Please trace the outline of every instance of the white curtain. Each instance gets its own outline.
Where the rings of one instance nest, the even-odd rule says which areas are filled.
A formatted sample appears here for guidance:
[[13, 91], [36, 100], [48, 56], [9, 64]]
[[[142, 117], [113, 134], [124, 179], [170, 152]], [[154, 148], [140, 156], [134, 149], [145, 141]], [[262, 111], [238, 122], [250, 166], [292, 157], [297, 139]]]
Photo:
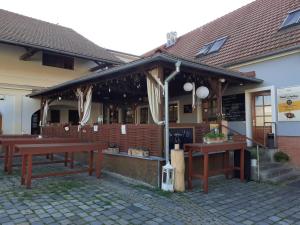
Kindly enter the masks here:
[[[85, 99], [85, 102], [83, 102], [84, 96], [83, 97], [83, 92], [79, 89], [77, 89], [78, 105], [79, 118], [80, 118], [78, 130], [87, 123], [89, 119], [91, 114], [92, 98], [92, 87], [90, 87], [87, 92]], [[80, 116], [82, 115], [82, 119]], [[81, 113], [82, 111], [82, 114]]]
[[154, 122], [159, 125], [162, 124], [162, 121], [159, 121], [159, 112], [161, 101], [160, 96], [161, 98], [161, 89], [160, 91], [161, 85], [162, 85], [160, 81], [156, 81], [158, 80], [157, 75], [158, 77], [158, 70], [156, 69], [149, 72], [150, 74], [147, 75], [147, 90], [149, 106], [152, 117]]
[[76, 95], [78, 99], [78, 114], [80, 119], [81, 117], [81, 112], [83, 112], [83, 99], [84, 101], [83, 90], [82, 92], [81, 88], [77, 88], [76, 93]]
[[41, 121], [41, 126], [46, 126], [47, 122], [47, 116], [49, 108], [49, 100], [45, 100], [45, 102], [43, 108], [42, 120]]

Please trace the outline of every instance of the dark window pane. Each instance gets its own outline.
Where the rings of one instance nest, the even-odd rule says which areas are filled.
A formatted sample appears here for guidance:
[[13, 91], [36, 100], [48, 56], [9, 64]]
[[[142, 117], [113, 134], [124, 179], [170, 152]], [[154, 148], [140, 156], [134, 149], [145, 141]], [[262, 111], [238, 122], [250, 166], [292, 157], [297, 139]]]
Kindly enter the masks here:
[[212, 45], [212, 43], [208, 44], [207, 44], [202, 47], [196, 55], [197, 56], [203, 55], [208, 53], [209, 50]]
[[295, 11], [290, 13], [289, 14], [286, 18], [282, 25], [282, 27], [284, 27], [299, 23], [300, 17], [300, 10]]
[[221, 46], [222, 47], [226, 40], [226, 38], [221, 38], [223, 39], [219, 39], [214, 42], [208, 53], [216, 52], [220, 50]]
[[142, 108], [140, 110], [140, 123], [143, 124], [147, 124], [148, 122], [148, 108], [146, 107]]
[[178, 105], [176, 104], [169, 104], [169, 122], [173, 122], [176, 123], [178, 119]]
[[51, 110], [50, 117], [50, 122], [53, 123], [60, 123], [60, 110]]
[[69, 116], [69, 123], [72, 125], [78, 125], [79, 121], [79, 119], [78, 110], [69, 110], [68, 114]]
[[43, 53], [42, 65], [49, 66], [61, 68], [73, 70], [74, 68], [74, 58], [60, 55], [47, 53]]

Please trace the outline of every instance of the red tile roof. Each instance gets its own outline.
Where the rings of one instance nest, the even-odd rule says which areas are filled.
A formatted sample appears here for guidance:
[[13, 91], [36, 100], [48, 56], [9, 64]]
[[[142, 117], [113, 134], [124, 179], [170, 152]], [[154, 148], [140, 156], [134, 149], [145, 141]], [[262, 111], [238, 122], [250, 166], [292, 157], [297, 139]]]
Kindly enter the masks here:
[[178, 38], [176, 44], [168, 48], [163, 45], [145, 54], [145, 56], [149, 56], [159, 49], [168, 53], [195, 60], [195, 56], [202, 46], [219, 38], [226, 36], [229, 37], [219, 52], [200, 57], [198, 60], [203, 63], [221, 66], [236, 64], [247, 59], [258, 57], [265, 54], [289, 48], [300, 46], [300, 25], [279, 30], [281, 25], [290, 11], [300, 8], [300, 0], [257, 0], [251, 3], [198, 28]]

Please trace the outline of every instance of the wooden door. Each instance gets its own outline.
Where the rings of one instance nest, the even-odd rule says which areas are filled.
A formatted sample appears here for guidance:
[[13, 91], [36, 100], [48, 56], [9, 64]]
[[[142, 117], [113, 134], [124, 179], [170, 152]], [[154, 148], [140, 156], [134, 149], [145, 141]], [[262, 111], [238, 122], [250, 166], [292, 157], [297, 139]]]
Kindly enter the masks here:
[[262, 92], [254, 93], [252, 96], [252, 116], [253, 124], [252, 122], [253, 139], [258, 142], [265, 145], [266, 143], [266, 137], [267, 133], [270, 133], [272, 129], [272, 124], [267, 122], [272, 122], [272, 113], [271, 96], [270, 91], [266, 92]]

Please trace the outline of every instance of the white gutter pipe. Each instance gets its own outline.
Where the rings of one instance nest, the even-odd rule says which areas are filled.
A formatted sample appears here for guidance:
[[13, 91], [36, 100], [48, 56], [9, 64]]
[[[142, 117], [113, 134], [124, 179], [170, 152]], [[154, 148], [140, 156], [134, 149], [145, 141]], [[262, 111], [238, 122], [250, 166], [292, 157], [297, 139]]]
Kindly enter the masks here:
[[180, 69], [181, 61], [177, 61], [175, 65], [176, 66], [176, 70], [173, 72], [165, 79], [164, 84], [165, 103], [165, 154], [166, 164], [170, 164], [169, 149], [169, 94], [168, 90], [169, 86], [169, 82], [180, 72]]

